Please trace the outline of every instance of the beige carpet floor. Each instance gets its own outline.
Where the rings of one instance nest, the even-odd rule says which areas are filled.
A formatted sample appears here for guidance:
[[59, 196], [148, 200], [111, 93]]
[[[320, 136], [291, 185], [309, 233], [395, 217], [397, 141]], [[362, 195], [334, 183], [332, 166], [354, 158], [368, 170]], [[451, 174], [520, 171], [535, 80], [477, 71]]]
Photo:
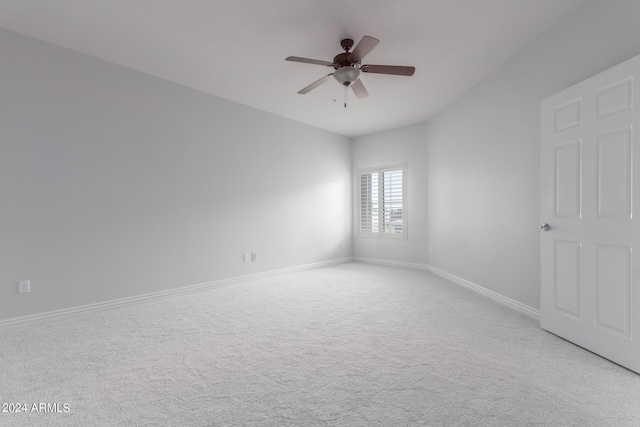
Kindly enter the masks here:
[[[640, 426], [640, 376], [541, 330], [537, 322], [425, 271], [349, 263], [214, 289], [205, 292], [0, 331], [0, 402], [26, 405], [27, 412], [0, 412], [0, 426], [15, 426], [421, 426]], [[45, 411], [32, 411], [34, 404], [45, 403]]]

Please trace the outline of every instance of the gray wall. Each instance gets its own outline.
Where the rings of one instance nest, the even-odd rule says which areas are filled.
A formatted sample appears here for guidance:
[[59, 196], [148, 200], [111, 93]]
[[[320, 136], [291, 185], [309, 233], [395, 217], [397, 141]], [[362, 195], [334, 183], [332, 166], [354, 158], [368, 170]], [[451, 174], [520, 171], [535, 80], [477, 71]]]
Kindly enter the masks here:
[[[354, 240], [353, 247], [355, 257], [367, 258], [426, 265], [427, 257], [427, 206], [428, 198], [425, 190], [427, 182], [427, 124], [423, 123], [393, 130], [354, 138], [352, 142], [352, 158], [354, 173], [354, 194], [357, 194], [355, 175], [358, 169], [364, 168], [407, 163], [406, 187], [407, 195], [406, 202], [408, 227], [406, 240], [358, 237], [358, 214], [353, 217]], [[358, 202], [354, 196], [353, 207], [355, 213], [358, 209]]]
[[[4, 319], [345, 257], [351, 256], [351, 156], [349, 139], [13, 33], [0, 30], [0, 318]], [[33, 292], [18, 296], [17, 281], [30, 278]], [[258, 262], [242, 263], [243, 252], [258, 252]]]
[[539, 258], [539, 164], [540, 100], [640, 53], [640, 0], [594, 0], [587, 2], [512, 58], [498, 70], [428, 123], [428, 189], [422, 190], [429, 196], [428, 225], [428, 245], [433, 248], [428, 264], [534, 308], [539, 308], [540, 293]]

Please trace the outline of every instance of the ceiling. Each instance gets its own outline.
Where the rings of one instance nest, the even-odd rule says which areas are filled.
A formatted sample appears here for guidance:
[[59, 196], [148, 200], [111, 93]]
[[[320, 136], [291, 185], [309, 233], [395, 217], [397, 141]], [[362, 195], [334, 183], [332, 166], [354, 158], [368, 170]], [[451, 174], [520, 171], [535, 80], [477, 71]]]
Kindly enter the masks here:
[[[0, 0], [0, 26], [5, 28], [237, 102], [347, 136], [363, 135], [427, 120], [489, 74], [520, 49], [584, 1], [581, 0], [205, 0]], [[340, 39], [351, 38], [357, 43], [365, 34], [378, 38], [382, 42], [361, 62], [371, 64], [412, 65], [417, 68], [413, 77], [364, 74], [361, 78], [371, 96], [358, 102], [351, 92], [347, 109], [343, 107], [344, 89], [333, 79], [304, 96], [296, 92], [331, 71], [328, 67], [284, 61], [290, 55], [330, 61], [341, 51]]]

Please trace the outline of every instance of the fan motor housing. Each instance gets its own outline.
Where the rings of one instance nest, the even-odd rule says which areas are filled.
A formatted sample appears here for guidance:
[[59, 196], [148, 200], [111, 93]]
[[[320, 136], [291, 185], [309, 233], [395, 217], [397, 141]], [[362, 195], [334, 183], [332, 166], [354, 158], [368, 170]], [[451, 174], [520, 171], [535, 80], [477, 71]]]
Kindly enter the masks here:
[[333, 61], [333, 65], [335, 69], [336, 69], [347, 66], [351, 66], [353, 64], [349, 60], [348, 58], [350, 54], [349, 52], [344, 52], [334, 57]]

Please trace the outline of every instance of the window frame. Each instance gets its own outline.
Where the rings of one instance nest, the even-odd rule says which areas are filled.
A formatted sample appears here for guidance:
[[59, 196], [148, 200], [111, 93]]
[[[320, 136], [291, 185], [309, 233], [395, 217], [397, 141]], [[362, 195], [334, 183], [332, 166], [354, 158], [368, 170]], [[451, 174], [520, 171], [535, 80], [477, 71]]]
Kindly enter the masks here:
[[[375, 238], [401, 240], [407, 240], [408, 236], [407, 181], [407, 163], [387, 165], [376, 167], [371, 167], [358, 169], [356, 173], [356, 183], [357, 213], [357, 234], [359, 238]], [[402, 233], [394, 233], [382, 231], [370, 232], [362, 230], [362, 190], [361, 185], [362, 175], [378, 173], [378, 208], [379, 214], [381, 217], [384, 207], [383, 193], [382, 189], [384, 185], [384, 173], [398, 170], [402, 171]], [[382, 218], [380, 218], [379, 227], [382, 227]]]

